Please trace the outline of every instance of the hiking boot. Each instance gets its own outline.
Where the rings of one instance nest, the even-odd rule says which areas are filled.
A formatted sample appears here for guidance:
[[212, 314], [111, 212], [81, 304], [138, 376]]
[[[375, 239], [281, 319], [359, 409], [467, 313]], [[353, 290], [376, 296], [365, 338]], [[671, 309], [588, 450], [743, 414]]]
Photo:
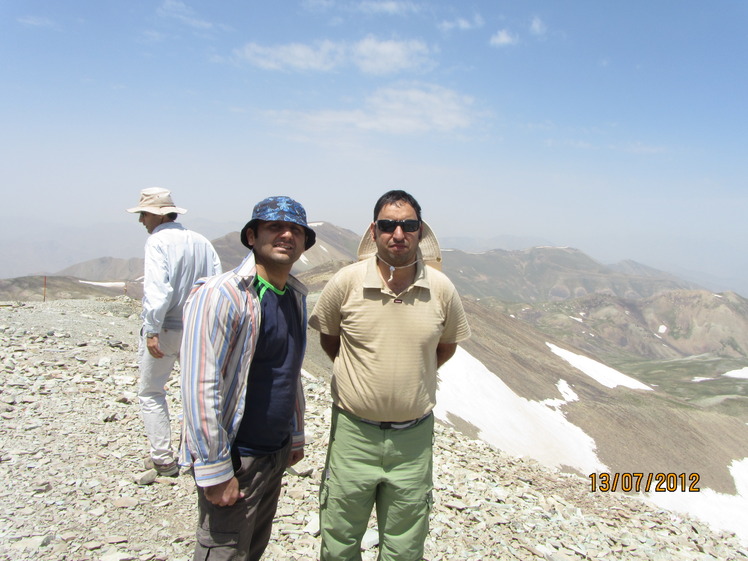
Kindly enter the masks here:
[[144, 461], [144, 467], [147, 469], [155, 469], [157, 473], [161, 476], [168, 477], [175, 477], [179, 475], [179, 466], [175, 460], [165, 464], [158, 464], [154, 462], [151, 458], [146, 458]]

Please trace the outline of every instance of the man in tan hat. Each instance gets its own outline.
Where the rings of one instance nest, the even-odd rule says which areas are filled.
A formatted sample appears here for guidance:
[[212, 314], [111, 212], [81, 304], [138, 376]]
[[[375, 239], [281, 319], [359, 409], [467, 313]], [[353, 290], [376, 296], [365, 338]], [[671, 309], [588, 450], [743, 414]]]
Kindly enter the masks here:
[[441, 259], [435, 236], [421, 218], [421, 208], [414, 198], [402, 190], [386, 192], [374, 206], [374, 219], [364, 235], [359, 250], [360, 261], [341, 269], [326, 285], [310, 317], [309, 325], [320, 332], [321, 346], [333, 361], [332, 380], [333, 411], [327, 459], [320, 492], [321, 534], [321, 561], [361, 560], [360, 545], [375, 503], [379, 526], [379, 558], [383, 561], [415, 561], [423, 558], [433, 486], [432, 473], [433, 408], [435, 404], [438, 368], [454, 354], [458, 342], [469, 337], [470, 332], [459, 296], [451, 282], [435, 266]]
[[150, 456], [146, 461], [146, 467], [154, 467], [162, 476], [178, 476], [179, 470], [171, 445], [170, 421], [165, 388], [174, 365], [179, 356], [182, 334], [182, 315], [184, 304], [197, 279], [222, 273], [220, 259], [210, 242], [203, 236], [187, 229], [175, 221], [178, 215], [188, 212], [174, 205], [169, 190], [157, 187], [141, 190], [139, 205], [126, 211], [140, 214], [139, 220], [150, 234], [145, 245], [143, 310], [141, 316], [143, 320], [142, 335], [139, 348], [140, 370], [139, 400], [146, 433], [150, 443]]

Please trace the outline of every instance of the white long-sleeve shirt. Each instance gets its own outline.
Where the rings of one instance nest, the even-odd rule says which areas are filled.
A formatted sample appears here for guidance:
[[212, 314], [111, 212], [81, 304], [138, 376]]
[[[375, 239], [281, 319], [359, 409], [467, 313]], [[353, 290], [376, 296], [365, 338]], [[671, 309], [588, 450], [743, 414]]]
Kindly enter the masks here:
[[182, 315], [184, 304], [193, 286], [198, 279], [222, 273], [220, 260], [211, 243], [203, 236], [187, 229], [177, 222], [169, 222], [157, 226], [148, 238], [145, 245], [144, 287], [142, 319], [144, 333], [160, 333], [162, 329], [182, 329]]

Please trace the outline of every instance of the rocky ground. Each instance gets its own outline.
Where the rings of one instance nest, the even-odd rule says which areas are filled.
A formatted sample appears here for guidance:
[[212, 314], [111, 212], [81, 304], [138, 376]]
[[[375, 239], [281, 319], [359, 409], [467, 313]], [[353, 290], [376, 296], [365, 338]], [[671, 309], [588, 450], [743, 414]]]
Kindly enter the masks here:
[[[186, 472], [176, 478], [156, 478], [142, 467], [147, 450], [138, 413], [136, 352], [139, 304], [126, 297], [95, 300], [60, 300], [44, 303], [0, 303], [0, 505], [0, 560], [190, 560], [195, 522], [194, 483]], [[541, 559], [560, 561], [573, 559], [722, 560], [748, 560], [748, 553], [735, 536], [711, 531], [705, 524], [653, 507], [635, 498], [619, 494], [591, 493], [587, 479], [548, 470], [535, 462], [511, 457], [445, 427], [437, 427], [435, 459], [436, 494], [426, 554], [428, 560]], [[271, 560], [314, 560], [318, 552], [316, 492], [324, 459], [330, 400], [326, 381], [306, 375], [308, 443], [306, 458], [287, 476], [271, 543], [264, 558]], [[170, 389], [175, 433], [178, 437], [178, 388], [175, 376]], [[376, 558], [375, 545], [364, 552], [364, 559]]]

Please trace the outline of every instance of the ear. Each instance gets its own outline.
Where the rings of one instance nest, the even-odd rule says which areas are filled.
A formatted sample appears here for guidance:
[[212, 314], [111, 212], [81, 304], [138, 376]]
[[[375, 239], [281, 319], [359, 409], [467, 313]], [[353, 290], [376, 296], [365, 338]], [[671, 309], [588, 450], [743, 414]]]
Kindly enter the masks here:
[[248, 226], [245, 230], [245, 235], [247, 242], [250, 246], [254, 247], [255, 243], [255, 233], [253, 228], [249, 227]]
[[419, 233], [418, 237], [419, 241], [422, 240], [424, 227], [421, 224], [419, 231]]
[[374, 242], [376, 242], [376, 223], [374, 222], [372, 222], [370, 226], [370, 231], [371, 237]]

